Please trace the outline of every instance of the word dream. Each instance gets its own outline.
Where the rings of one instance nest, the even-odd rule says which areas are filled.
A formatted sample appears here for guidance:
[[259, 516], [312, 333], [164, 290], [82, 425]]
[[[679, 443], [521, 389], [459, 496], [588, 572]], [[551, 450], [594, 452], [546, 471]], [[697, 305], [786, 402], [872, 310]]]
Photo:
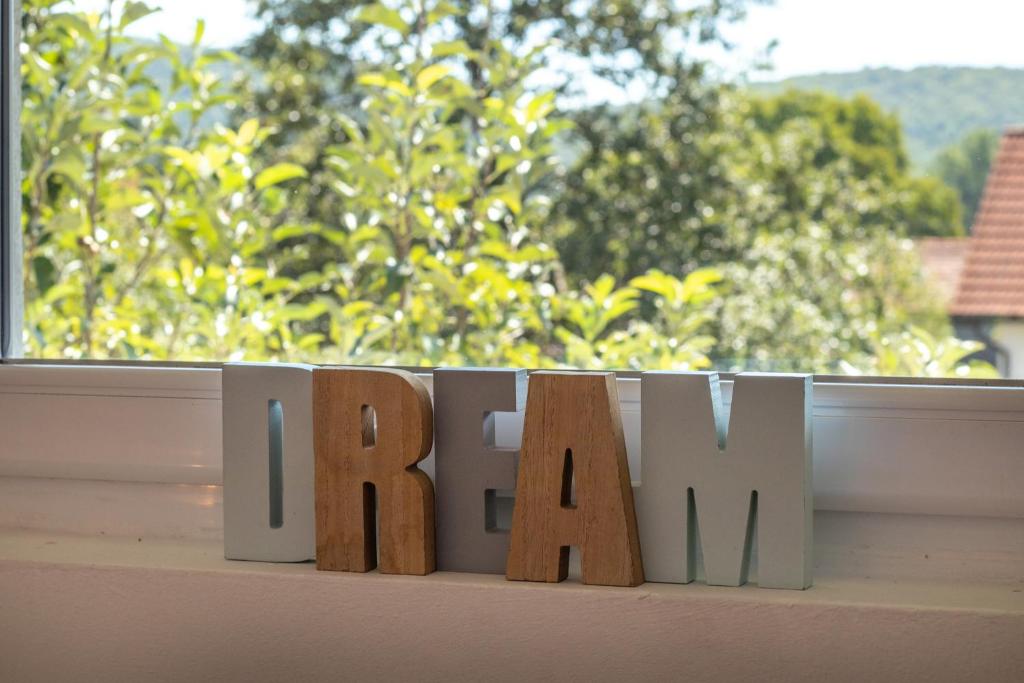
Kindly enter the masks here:
[[[724, 411], [718, 374], [700, 372], [648, 372], [641, 375], [641, 486], [632, 487], [614, 373], [452, 368], [433, 371], [433, 398], [416, 375], [396, 369], [237, 363], [223, 369], [224, 500], [225, 556], [230, 559], [281, 562], [316, 560], [318, 570], [423, 574], [436, 570], [505, 574], [511, 580], [558, 582], [567, 577], [570, 546], [578, 547], [583, 583], [633, 587], [645, 581], [680, 583], [693, 582], [702, 564], [707, 584], [737, 586], [746, 582], [756, 535], [758, 585], [799, 590], [811, 585], [812, 492], [812, 385], [810, 375], [745, 373], [735, 376], [731, 414]], [[522, 414], [522, 440], [519, 450], [495, 445], [495, 416], [500, 413]], [[514, 491], [510, 530], [498, 529], [499, 506], [505, 491]], [[434, 448], [434, 480], [418, 466]]]

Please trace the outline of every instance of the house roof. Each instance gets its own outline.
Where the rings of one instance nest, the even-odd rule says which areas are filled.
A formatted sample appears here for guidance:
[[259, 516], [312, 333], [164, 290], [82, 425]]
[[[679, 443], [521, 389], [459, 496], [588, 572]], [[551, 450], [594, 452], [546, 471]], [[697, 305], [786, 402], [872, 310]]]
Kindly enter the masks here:
[[956, 296], [970, 241], [967, 237], [930, 237], [916, 240], [915, 245], [920, 258], [922, 270], [926, 278], [938, 294], [943, 305], [948, 307], [950, 303]]
[[1024, 317], [1024, 128], [1014, 128], [1005, 133], [987, 180], [981, 203], [973, 226], [966, 258], [956, 295], [950, 307], [950, 313], [957, 316]]

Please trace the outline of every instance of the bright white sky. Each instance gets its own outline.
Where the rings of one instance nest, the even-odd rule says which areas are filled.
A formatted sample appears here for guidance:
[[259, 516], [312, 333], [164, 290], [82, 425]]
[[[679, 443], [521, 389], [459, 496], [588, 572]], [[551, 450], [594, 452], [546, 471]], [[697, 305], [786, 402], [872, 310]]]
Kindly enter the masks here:
[[[774, 71], [754, 78], [771, 79], [825, 71], [850, 71], [868, 67], [887, 66], [904, 69], [933, 64], [952, 65], [1024, 67], [1024, 44], [1020, 38], [1024, 20], [1024, 0], [849, 0], [777, 0], [773, 6], [751, 8], [747, 20], [728, 29], [727, 35], [738, 47], [733, 55], [713, 55], [727, 73], [735, 72], [751, 61], [773, 38], [779, 41], [773, 55]], [[153, 36], [161, 32], [178, 42], [190, 42], [197, 17], [206, 19], [205, 44], [224, 48], [239, 43], [257, 28], [257, 23], [248, 16], [249, 6], [245, 0], [152, 0], [156, 4], [171, 9], [137, 22], [135, 34]], [[107, 0], [74, 0], [76, 6], [89, 10], [99, 10]]]
[[773, 79], [818, 72], [853, 71], [866, 67], [891, 67], [905, 69], [927, 65], [1024, 67], [1024, 42], [1020, 39], [1024, 25], [1024, 2], [1019, 0], [837, 0], [778, 0], [774, 6], [751, 8], [745, 21], [729, 30], [727, 35], [739, 46], [739, 51], [750, 53], [775, 38], [780, 42], [773, 54], [774, 72]]

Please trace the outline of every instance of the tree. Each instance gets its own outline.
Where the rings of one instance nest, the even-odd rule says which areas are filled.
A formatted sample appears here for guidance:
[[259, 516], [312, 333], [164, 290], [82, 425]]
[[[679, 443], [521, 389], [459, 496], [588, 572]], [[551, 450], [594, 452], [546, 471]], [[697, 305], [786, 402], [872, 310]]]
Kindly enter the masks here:
[[[308, 166], [296, 163], [309, 139], [278, 137], [267, 119], [256, 117], [221, 125], [224, 110], [238, 109], [253, 92], [216, 67], [233, 56], [201, 49], [202, 24], [191, 46], [131, 39], [124, 32], [151, 9], [139, 2], [113, 2], [98, 16], [62, 11], [55, 0], [26, 0], [23, 36], [23, 191], [29, 354], [53, 357], [297, 360], [342, 363], [464, 364], [691, 369], [721, 366], [834, 370], [840, 360], [870, 368], [874, 351], [913, 322], [935, 338], [937, 368], [961, 371], [942, 319], [926, 302], [904, 242], [893, 230], [904, 210], [898, 175], [864, 171], [889, 159], [869, 136], [848, 150], [836, 142], [853, 130], [821, 103], [787, 103], [797, 114], [779, 115], [714, 84], [699, 82], [661, 108], [640, 108], [633, 129], [612, 125], [630, 112], [601, 109], [592, 118], [559, 110], [557, 89], [531, 86], [544, 63], [544, 43], [518, 53], [497, 37], [477, 45], [447, 39], [446, 28], [469, 20], [444, 1], [361, 8], [359, 16], [379, 46], [402, 48], [353, 62], [351, 95], [358, 109], [329, 111], [331, 144], [316, 152], [318, 180], [307, 184]], [[678, 253], [641, 244], [672, 267], [602, 273], [579, 285], [547, 240], [555, 217], [585, 225], [588, 214], [558, 213], [582, 186], [598, 207], [616, 197], [635, 202], [617, 210], [629, 236], [628, 210], [679, 213], [669, 204], [644, 204], [687, 170], [703, 173], [688, 214], [703, 250], [680, 268]], [[573, 125], [601, 152], [576, 187], [555, 152]], [[322, 188], [323, 205], [306, 207], [310, 186]], [[627, 180], [644, 179], [644, 192], [630, 194]], [[621, 180], [599, 193], [595, 178]], [[877, 357], [879, 370], [896, 367], [890, 357]], [[707, 253], [718, 259], [716, 268], [700, 267]], [[592, 133], [609, 124], [607, 140]], [[641, 135], [648, 123], [660, 138]]]
[[[327, 225], [364, 193], [345, 198], [331, 190], [343, 165], [334, 151], [364, 144], [357, 131], [374, 118], [358, 74], [376, 64], [399, 65], [391, 70], [410, 87], [409, 47], [429, 47], [430, 58], [455, 61], [455, 69], [464, 75], [467, 88], [444, 113], [451, 125], [461, 121], [468, 130], [452, 137], [467, 149], [489, 149], [486, 132], [480, 125], [485, 104], [523, 97], [525, 78], [543, 69], [549, 78], [562, 56], [572, 54], [590, 57], [595, 73], [610, 83], [624, 84], [643, 78], [652, 89], [670, 86], [678, 93], [696, 91], [703, 97], [713, 90], [699, 83], [701, 64], [684, 60], [679, 52], [666, 49], [667, 44], [686, 35], [705, 41], [717, 40], [716, 21], [740, 14], [742, 2], [710, 3], [682, 11], [672, 3], [640, 2], [611, 6], [604, 3], [518, 2], [507, 4], [389, 2], [385, 4], [344, 1], [301, 3], [264, 0], [255, 3], [256, 14], [266, 20], [269, 29], [246, 45], [246, 53], [274, 76], [256, 83], [245, 112], [274, 119], [282, 133], [271, 143], [287, 140], [287, 159], [303, 164], [310, 172], [309, 194], [292, 205], [308, 219]], [[549, 242], [547, 211], [555, 184], [549, 158], [527, 160], [533, 171], [516, 189], [516, 203], [534, 208], [529, 220], [531, 239]], [[506, 147], [502, 158], [494, 154], [468, 160], [476, 175], [470, 195], [456, 198], [462, 213], [481, 214], [473, 205], [492, 194], [510, 192], [504, 183], [514, 156]], [[309, 251], [324, 261], [346, 259], [338, 244], [319, 243]], [[569, 294], [559, 261], [551, 261], [551, 282], [560, 293]], [[519, 63], [508, 79], [490, 73], [495, 65]], [[556, 92], [571, 93], [573, 80], [566, 74]], [[378, 135], [374, 144], [379, 152], [395, 143]], [[313, 68], [328, 63], [342, 66], [335, 74]], [[531, 27], [546, 26], [548, 42], [540, 40]], [[445, 157], [453, 167], [466, 162], [456, 154]], [[337, 114], [337, 110], [353, 112], [347, 124]], [[398, 102], [387, 103], [386, 110], [405, 111]], [[397, 263], [405, 250], [401, 238], [398, 245]], [[449, 255], [455, 259], [460, 253], [448, 244]], [[375, 133], [389, 128], [385, 125], [371, 127]], [[551, 99], [544, 99], [546, 109], [555, 105]], [[560, 131], [568, 116], [560, 114]]]
[[972, 226], [981, 200], [988, 174], [995, 157], [999, 143], [999, 136], [992, 130], [983, 129], [972, 132], [955, 145], [949, 147], [939, 153], [933, 164], [933, 173], [956, 191], [962, 204], [966, 225]]
[[812, 161], [815, 168], [824, 169], [841, 160], [847, 160], [855, 177], [859, 179], [880, 178], [894, 191], [890, 204], [891, 216], [887, 217], [892, 230], [910, 236], [963, 234], [961, 209], [954, 193], [933, 178], [912, 175], [900, 121], [896, 115], [885, 113], [877, 103], [863, 95], [855, 95], [847, 101], [824, 93], [792, 90], [773, 97], [754, 97], [751, 116], [756, 127], [768, 133], [777, 133], [790, 121], [802, 119], [813, 121], [822, 131], [820, 148], [816, 151]]
[[573, 113], [576, 125], [569, 145], [575, 152], [575, 159], [561, 169], [548, 228], [566, 266], [571, 284], [595, 279], [605, 272], [626, 279], [653, 268], [672, 274], [688, 273], [715, 262], [731, 261], [743, 253], [747, 226], [725, 224], [722, 210], [732, 199], [724, 181], [726, 152], [733, 140], [724, 132], [719, 101], [723, 91], [710, 85], [670, 94], [660, 101], [625, 107], [600, 106]]
[[[750, 221], [750, 217], [729, 212], [728, 207], [745, 205], [749, 192], [771, 191], [770, 201], [780, 215], [805, 215], [810, 220], [823, 220], [824, 203], [809, 214], [816, 174], [824, 177], [838, 167], [856, 182], [877, 184], [884, 198], [856, 210], [861, 223], [895, 235], [950, 234], [960, 229], [959, 205], [953, 192], [933, 179], [910, 176], [898, 120], [862, 96], [845, 101], [822, 93], [789, 92], [778, 96], [751, 97], [723, 86], [706, 95], [713, 102], [698, 107], [673, 95], [635, 107], [615, 109], [600, 107], [575, 117], [588, 123], [577, 127], [573, 143], [580, 151], [571, 167], [564, 171], [564, 186], [555, 207], [556, 243], [573, 278], [591, 279], [606, 271], [625, 278], [653, 267], [680, 274], [710, 264], [734, 261], [749, 249], [761, 226]], [[751, 150], [765, 151], [760, 141], [780, 140], [766, 163], [751, 156]], [[793, 168], [788, 152], [800, 150], [800, 169]], [[813, 139], [813, 150], [795, 143], [797, 138]]]
[[[559, 95], [578, 99], [587, 95], [586, 88], [613, 88], [639, 84], [650, 93], [674, 93], [674, 98], [691, 111], [691, 122], [714, 115], [701, 113], [715, 105], [714, 90], [703, 83], [705, 63], [687, 53], [694, 43], [721, 42], [720, 24], [742, 18], [746, 0], [719, 0], [691, 3], [657, 0], [629, 0], [610, 3], [596, 0], [512, 0], [506, 3], [478, 3], [462, 0], [428, 4], [395, 0], [380, 3], [361, 0], [251, 0], [254, 13], [267, 27], [244, 46], [242, 52], [252, 60], [261, 76], [253, 79], [249, 93], [238, 113], [238, 120], [255, 117], [273, 124], [278, 132], [269, 140], [271, 150], [287, 149], [288, 161], [299, 163], [309, 171], [310, 179], [295, 207], [314, 221], [329, 220], [339, 212], [336, 195], [327, 190], [325, 149], [346, 140], [344, 131], [332, 114], [337, 111], [356, 111], [360, 95], [354, 85], [360, 65], [399, 62], [401, 47], [411, 36], [423, 34], [414, 23], [426, 21], [436, 30], [422, 39], [465, 50], [468, 84], [484, 99], [497, 84], [487, 78], [484, 61], [494, 58], [495, 45], [521, 59], [529, 54]], [[590, 127], [590, 117], [585, 114], [576, 123], [583, 131]], [[402, 25], [414, 27], [403, 35], [393, 28]], [[594, 78], [580, 78], [579, 64]]]
[[[538, 67], [538, 50], [518, 58], [497, 39], [474, 50], [463, 41], [431, 43], [425, 39], [454, 11], [442, 4], [417, 6], [420, 13], [363, 15], [415, 46], [385, 66], [358, 74], [356, 84], [363, 96], [358, 120], [341, 117], [348, 141], [326, 150], [325, 168], [342, 210], [345, 230], [330, 229], [349, 254], [344, 297], [359, 292], [389, 312], [387, 357], [403, 363], [548, 365], [562, 358], [573, 366], [706, 367], [707, 339], [699, 335], [708, 320], [695, 305], [708, 301], [715, 276], [704, 273], [683, 281], [656, 273], [621, 288], [608, 277], [581, 294], [559, 293], [553, 285], [562, 269], [555, 251], [541, 240], [540, 224], [546, 219], [550, 199], [540, 190], [554, 167], [554, 139], [568, 122], [556, 116], [554, 93], [529, 91], [525, 84]], [[620, 320], [646, 291], [660, 313], [649, 322]]]
[[711, 357], [724, 366], [835, 371], [838, 360], [862, 352], [872, 343], [867, 330], [883, 325], [889, 330], [914, 320], [937, 333], [947, 332], [942, 313], [920, 279], [917, 263], [903, 237], [925, 228], [955, 224], [956, 199], [948, 189], [932, 192], [933, 182], [910, 177], [897, 121], [866, 99], [841, 100], [824, 94], [793, 93], [761, 98], [720, 87], [717, 97], [716, 118], [689, 119], [682, 103], [661, 101], [625, 110], [596, 112], [593, 138], [583, 138], [577, 164], [564, 174], [565, 182], [555, 210], [559, 250], [574, 281], [593, 278], [606, 271], [626, 278], [653, 267], [677, 275], [712, 265], [725, 273], [724, 297], [714, 303], [716, 344]]
[[[61, 11], [53, 0], [29, 0], [25, 5], [23, 92], [25, 258], [32, 274], [26, 304], [29, 354], [51, 357], [300, 360], [325, 362], [556, 365], [564, 362], [674, 368], [707, 367], [704, 304], [713, 297], [714, 273], [696, 274], [684, 281], [656, 273], [624, 286], [605, 283], [581, 295], [557, 293], [550, 280], [561, 268], [556, 252], [538, 239], [535, 223], [544, 215], [544, 196], [526, 191], [550, 171], [552, 138], [566, 122], [553, 115], [553, 92], [528, 93], [522, 85], [535, 68], [529, 56], [517, 58], [496, 42], [482, 55], [461, 45], [420, 40], [434, 25], [427, 21], [404, 24], [392, 14], [365, 18], [413, 40], [418, 47], [397, 62], [359, 71], [355, 86], [363, 104], [357, 118], [335, 113], [344, 141], [324, 151], [324, 180], [342, 209], [333, 221], [315, 222], [290, 208], [306, 169], [291, 162], [266, 163], [275, 154], [256, 154], [274, 132], [255, 118], [231, 128], [209, 122], [212, 110], [237, 104], [243, 92], [216, 77], [214, 61], [230, 57], [201, 50], [202, 24], [189, 48], [130, 39], [124, 32], [150, 9], [141, 3], [112, 3], [100, 16]], [[470, 58], [485, 66], [486, 94], [471, 86], [464, 66]], [[643, 322], [623, 318], [642, 296], [661, 314]], [[335, 247], [338, 259], [313, 255], [324, 243]]]
[[[60, 11], [56, 0], [29, 0], [23, 3], [22, 117], [24, 258], [29, 280], [26, 286], [27, 353], [52, 357], [232, 358], [241, 353], [273, 358], [295, 341], [288, 323], [293, 313], [285, 289], [261, 293], [258, 285], [293, 255], [289, 251], [266, 252], [266, 239], [287, 196], [279, 185], [305, 173], [298, 166], [254, 166], [250, 154], [268, 132], [253, 120], [236, 129], [200, 129], [199, 120], [228, 97], [211, 72], [211, 63], [231, 56], [183, 50], [165, 40], [159, 44], [139, 42], [123, 35], [132, 23], [152, 11], [142, 3], [130, 2], [96, 15]], [[171, 74], [168, 84], [160, 84], [152, 73], [158, 63]]]
[[[843, 102], [827, 96], [814, 96], [809, 102], [799, 95], [796, 102], [764, 99], [735, 103], [727, 128], [738, 132], [723, 165], [728, 171], [722, 182], [733, 189], [733, 196], [724, 206], [724, 224], [745, 227], [750, 239], [741, 257], [722, 266], [730, 288], [721, 301], [715, 334], [721, 340], [712, 355], [722, 363], [776, 370], [814, 369], [819, 372], [836, 372], [839, 361], [867, 354], [877, 334], [888, 335], [915, 324], [938, 336], [949, 336], [949, 321], [921, 277], [919, 264], [907, 236], [908, 195], [913, 196], [900, 173], [902, 153], [871, 148], [884, 123], [871, 124], [873, 107], [862, 102]], [[797, 115], [775, 116], [781, 108], [795, 107]], [[898, 129], [891, 127], [888, 135], [898, 143]], [[803, 115], [824, 106], [825, 115]]]
[[984, 348], [984, 344], [977, 341], [965, 341], [952, 338], [937, 338], [920, 328], [911, 325], [906, 330], [885, 336], [875, 336], [869, 353], [851, 361], [842, 361], [840, 366], [844, 374], [919, 377], [998, 377], [997, 370], [987, 362], [969, 359], [972, 355]]
[[[385, 31], [418, 16], [432, 24], [447, 18], [442, 28], [445, 42], [463, 41], [467, 47], [480, 53], [499, 38], [512, 53], [521, 56], [538, 43], [545, 43], [545, 69], [561, 78], [559, 90], [580, 92], [579, 71], [566, 57], [582, 58], [591, 73], [616, 85], [626, 85], [637, 79], [644, 80], [653, 92], [668, 85], [689, 66], [703, 70], [704, 62], [686, 53], [696, 43], [722, 42], [720, 25], [742, 19], [748, 0], [719, 0], [685, 3], [662, 0], [627, 0], [609, 3], [596, 0], [512, 0], [506, 3], [476, 3], [469, 0], [453, 0], [432, 4], [433, 16], [421, 11], [426, 5], [418, 2], [349, 0], [250, 0], [255, 15], [264, 21], [265, 29], [248, 42], [243, 51], [258, 62], [281, 66], [290, 60], [305, 74], [301, 82], [268, 83], [267, 91], [281, 93], [293, 87], [294, 101], [338, 103], [348, 97], [355, 72], [350, 67], [364, 59], [380, 59], [380, 48], [391, 54], [401, 44]], [[470, 84], [478, 86], [484, 76], [482, 66], [470, 60]]]

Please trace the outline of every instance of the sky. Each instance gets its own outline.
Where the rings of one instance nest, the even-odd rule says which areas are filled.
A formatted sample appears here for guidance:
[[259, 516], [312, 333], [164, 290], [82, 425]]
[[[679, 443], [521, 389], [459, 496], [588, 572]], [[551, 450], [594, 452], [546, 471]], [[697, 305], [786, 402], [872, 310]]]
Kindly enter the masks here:
[[[773, 70], [751, 76], [756, 80], [777, 79], [801, 74], [858, 70], [865, 67], [890, 67], [906, 69], [924, 65], [952, 65], [1024, 67], [1024, 42], [1020, 39], [1024, 20], [1024, 0], [793, 0], [778, 0], [771, 6], [753, 6], [742, 24], [727, 27], [726, 36], [738, 47], [731, 53], [707, 52], [726, 74], [740, 73], [773, 39], [779, 42], [772, 54]], [[134, 34], [150, 37], [162, 32], [177, 42], [190, 42], [197, 18], [206, 19], [205, 44], [225, 48], [241, 42], [259, 26], [248, 14], [249, 3], [241, 0], [151, 0], [169, 9], [137, 22]], [[106, 5], [106, 0], [75, 0], [74, 5], [94, 11]]]
[[774, 7], [754, 6], [742, 24], [729, 28], [727, 35], [747, 57], [774, 38], [780, 42], [772, 55], [774, 67], [773, 79], [811, 73], [853, 71], [868, 67], [888, 67], [907, 69], [925, 65], [985, 66], [1024, 67], [1024, 41], [1020, 38], [1024, 24], [1024, 3], [1020, 0], [840, 0], [778, 0]]

